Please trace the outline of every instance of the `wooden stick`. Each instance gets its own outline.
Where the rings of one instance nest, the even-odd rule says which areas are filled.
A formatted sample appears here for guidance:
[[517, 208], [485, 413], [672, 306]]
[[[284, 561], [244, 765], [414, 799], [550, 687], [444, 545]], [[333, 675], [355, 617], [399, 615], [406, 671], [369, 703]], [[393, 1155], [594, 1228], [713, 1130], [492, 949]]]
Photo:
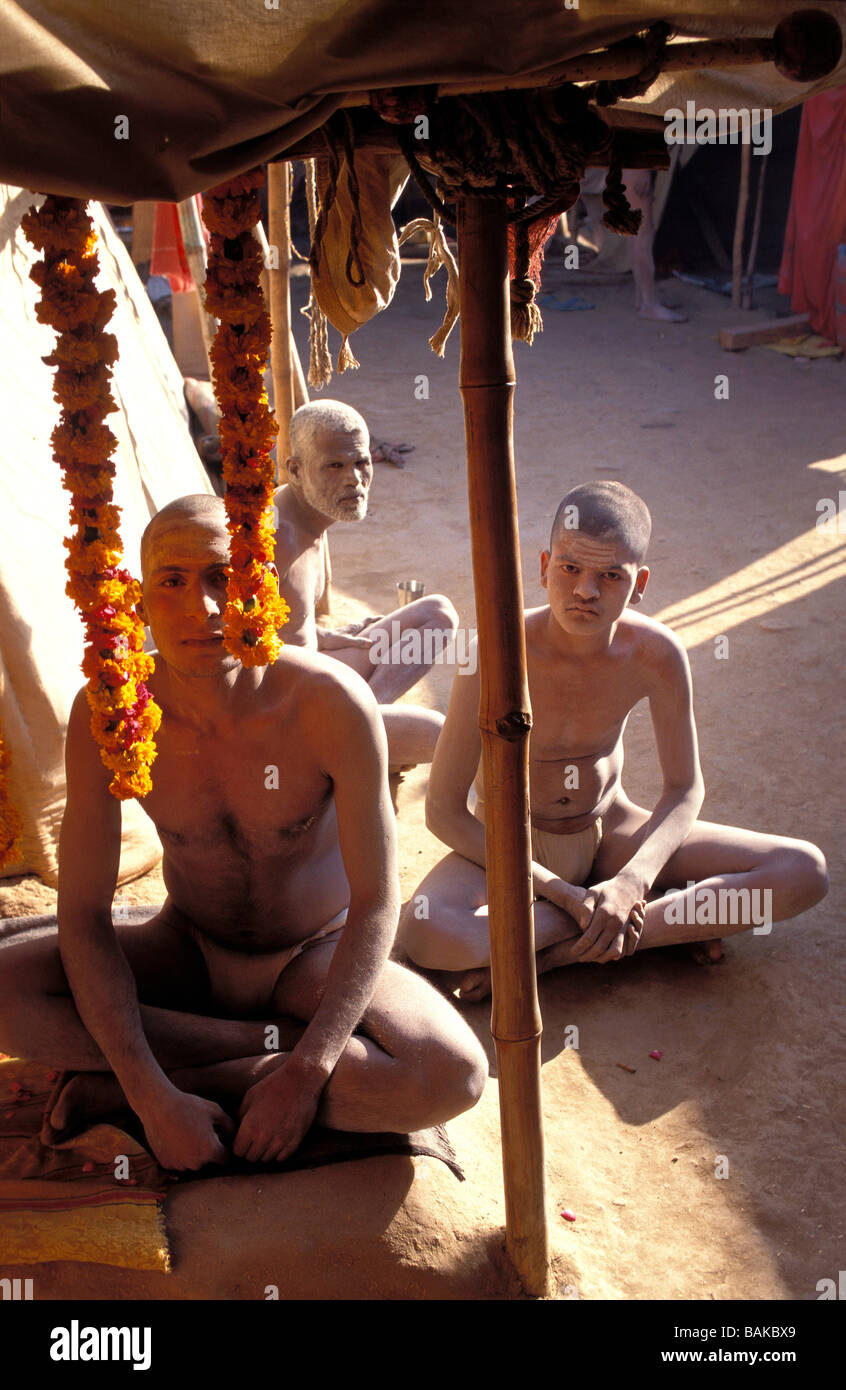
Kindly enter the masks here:
[[[476, 80], [440, 83], [437, 88], [437, 97], [527, 88], [547, 88], [567, 82], [579, 83], [622, 79], [635, 76], [643, 70], [647, 60], [646, 47], [640, 39], [628, 39], [608, 48], [571, 57], [542, 71], [521, 77], [505, 79], [502, 74]], [[727, 40], [679, 42], [668, 45], [662, 71], [696, 70], [712, 67], [723, 68], [774, 61], [775, 45], [773, 38], [739, 37]], [[341, 104], [346, 107], [367, 105], [369, 101], [369, 92], [349, 92]]]
[[217, 321], [204, 309], [202, 297], [206, 274], [207, 258], [206, 244], [200, 215], [195, 198], [191, 197], [177, 204], [178, 217], [186, 258], [200, 297], [200, 323], [210, 380], [212, 375], [211, 368], [210, 351], [217, 329]]
[[767, 167], [768, 154], [764, 154], [761, 159], [756, 192], [756, 197], [751, 240], [746, 269], [746, 282], [743, 300], [743, 308], [748, 310], [752, 308], [753, 292], [753, 284], [759, 237], [763, 200], [763, 193]]
[[274, 409], [278, 425], [277, 448], [277, 480], [281, 483], [287, 478], [285, 462], [290, 452], [289, 427], [294, 408], [294, 387], [291, 352], [290, 254], [287, 221], [289, 194], [289, 168], [287, 159], [268, 164], [268, 183], [269, 243], [277, 254], [268, 270], [270, 290], [269, 305], [272, 327], [271, 366], [274, 388]]
[[290, 342], [290, 352], [293, 374], [294, 408], [298, 409], [309, 401], [309, 393], [297, 347], [292, 330]]
[[734, 232], [732, 264], [733, 268], [732, 307], [738, 310], [741, 306], [741, 294], [743, 263], [743, 245], [748, 201], [751, 149], [749, 144], [745, 143], [741, 145], [741, 158], [739, 192]]
[[492, 1031], [496, 1044], [502, 1133], [507, 1249], [526, 1291], [539, 1297], [549, 1290], [549, 1257], [546, 1218], [540, 1072], [541, 1019], [538, 1010], [532, 908], [528, 806], [528, 741], [531, 722], [527, 678], [512, 432], [514, 369], [511, 348], [505, 203], [469, 195], [458, 200], [458, 257], [461, 268], [461, 341], [460, 388], [464, 406], [470, 519], [481, 672], [480, 722], [486, 802], [486, 854], [493, 993]]

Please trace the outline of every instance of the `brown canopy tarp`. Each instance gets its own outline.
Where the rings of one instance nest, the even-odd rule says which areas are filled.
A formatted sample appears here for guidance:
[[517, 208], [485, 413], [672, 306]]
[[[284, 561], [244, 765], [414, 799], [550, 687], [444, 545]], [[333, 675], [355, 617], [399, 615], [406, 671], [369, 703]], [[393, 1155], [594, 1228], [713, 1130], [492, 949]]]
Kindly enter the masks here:
[[[228, 0], [120, 0], [108, 6], [97, 0], [7, 0], [0, 8], [0, 180], [46, 191], [125, 202], [148, 199], [178, 200], [266, 160], [322, 124], [348, 94], [383, 87], [438, 83], [535, 77], [539, 85], [562, 60], [626, 37], [662, 18], [682, 35], [715, 38], [770, 35], [779, 21], [802, 7], [793, 0], [692, 0], [688, 7], [665, 0], [582, 0], [572, 9], [562, 0], [430, 0], [417, 7], [399, 0], [261, 0], [235, 6]], [[726, 71], [692, 71], [662, 75], [642, 104], [657, 115], [692, 98], [712, 108], [742, 105], [783, 110], [815, 91], [846, 82], [846, 61], [825, 79], [812, 85], [789, 82], [768, 63]], [[835, 16], [846, 33], [846, 5], [816, 4]]]

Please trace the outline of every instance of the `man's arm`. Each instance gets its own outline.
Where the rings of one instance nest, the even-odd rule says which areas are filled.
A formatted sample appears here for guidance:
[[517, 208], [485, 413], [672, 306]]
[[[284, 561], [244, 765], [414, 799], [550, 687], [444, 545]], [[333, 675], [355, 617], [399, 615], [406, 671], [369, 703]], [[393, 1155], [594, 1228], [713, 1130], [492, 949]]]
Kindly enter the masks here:
[[320, 1095], [371, 1000], [396, 933], [400, 903], [395, 822], [387, 783], [387, 742], [378, 707], [366, 684], [353, 674], [318, 685], [310, 702], [305, 736], [333, 784], [340, 846], [350, 894], [348, 915], [329, 968], [320, 1004], [285, 1065], [251, 1088], [242, 1107], [243, 1120], [234, 1145], [235, 1152], [253, 1161], [282, 1159], [297, 1147], [316, 1113]]
[[[389, 795], [387, 741], [376, 701], [365, 684], [358, 677], [345, 679], [340, 700], [336, 695], [323, 715], [316, 701], [313, 713], [319, 724], [319, 737], [325, 759], [324, 768], [333, 781], [339, 841], [351, 898], [347, 918], [330, 967], [322, 1000], [293, 1054], [302, 1062], [319, 1069], [328, 1078], [370, 1002], [396, 934], [400, 906], [396, 823]], [[352, 699], [350, 685], [356, 688]]]
[[[66, 747], [67, 799], [60, 839], [58, 904], [59, 950], [80, 1020], [103, 1053], [103, 1070], [112, 1069], [132, 1106], [147, 1127], [150, 1116], [172, 1115], [181, 1133], [153, 1139], [151, 1119], [147, 1136], [164, 1166], [195, 1167], [225, 1154], [212, 1129], [212, 1121], [227, 1119], [217, 1107], [196, 1097], [186, 1097], [171, 1084], [150, 1049], [141, 1020], [135, 979], [115, 934], [111, 912], [119, 867], [121, 840], [121, 804], [108, 792], [109, 776], [90, 731], [88, 706], [83, 689], [76, 697], [69, 720]], [[184, 1124], [175, 1118], [184, 1113]]]
[[[485, 826], [468, 810], [467, 797], [481, 757], [481, 737], [479, 725], [480, 679], [475, 653], [472, 647], [466, 669], [459, 669], [454, 677], [447, 716], [438, 739], [431, 769], [426, 800], [426, 821], [428, 829], [450, 848], [484, 869], [486, 865]], [[570, 911], [578, 904], [567, 892], [568, 885], [542, 865], [532, 862], [531, 869], [534, 894]]]
[[623, 870], [638, 890], [637, 897], [644, 897], [669, 859], [683, 844], [699, 813], [704, 799], [704, 784], [699, 759], [698, 742], [693, 709], [692, 682], [687, 655], [680, 641], [667, 630], [661, 634], [665, 643], [649, 694], [650, 708], [663, 782], [662, 794], [644, 830], [641, 844]]
[[676, 636], [665, 629], [655, 635], [656, 645], [649, 690], [650, 708], [663, 781], [663, 792], [643, 830], [640, 846], [612, 881], [592, 887], [585, 902], [594, 912], [581, 939], [573, 948], [573, 955], [583, 961], [599, 960], [609, 952], [608, 959], [622, 954], [622, 934], [634, 903], [645, 898], [665, 864], [684, 842], [701, 809], [704, 794], [692, 700], [692, 682], [686, 652]]

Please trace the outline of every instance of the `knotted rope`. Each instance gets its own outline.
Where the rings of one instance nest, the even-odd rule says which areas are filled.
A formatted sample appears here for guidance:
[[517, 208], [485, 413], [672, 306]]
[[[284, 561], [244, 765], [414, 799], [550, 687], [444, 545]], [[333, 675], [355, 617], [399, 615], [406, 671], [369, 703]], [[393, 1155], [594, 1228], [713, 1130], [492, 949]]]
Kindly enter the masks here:
[[[642, 216], [628, 205], [622, 180], [622, 163], [613, 132], [595, 108], [643, 94], [662, 70], [670, 27], [662, 21], [651, 26], [641, 38], [645, 63], [636, 76], [579, 87], [568, 83], [554, 89], [518, 90], [437, 99], [435, 87], [370, 92], [371, 106], [394, 128], [416, 183], [433, 210], [433, 227], [456, 221], [446, 205], [465, 194], [506, 199], [509, 203], [512, 322], [512, 336], [530, 342], [543, 323], [533, 297], [539, 284], [543, 248], [560, 214], [575, 204], [587, 165], [607, 162], [603, 223], [611, 230], [626, 235], [637, 234]], [[343, 155], [353, 211], [345, 276], [354, 288], [364, 283], [359, 248], [362, 231], [352, 122], [347, 110], [322, 127], [329, 162], [327, 187], [314, 224], [310, 262], [315, 267], [328, 216], [335, 199]], [[425, 138], [417, 138], [423, 116]]]

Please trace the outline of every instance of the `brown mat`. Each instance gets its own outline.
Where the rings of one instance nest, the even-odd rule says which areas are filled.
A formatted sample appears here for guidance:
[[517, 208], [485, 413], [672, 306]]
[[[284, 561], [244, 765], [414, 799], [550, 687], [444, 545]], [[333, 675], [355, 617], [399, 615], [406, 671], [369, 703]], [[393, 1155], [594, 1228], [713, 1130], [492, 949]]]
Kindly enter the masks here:
[[46, 1118], [56, 1093], [70, 1076], [13, 1058], [0, 1058], [0, 1260], [13, 1265], [58, 1260], [77, 1261], [167, 1272], [171, 1263], [162, 1203], [171, 1184], [217, 1177], [287, 1172], [388, 1154], [434, 1157], [444, 1162], [461, 1182], [465, 1178], [442, 1125], [412, 1134], [335, 1132], [314, 1125], [295, 1154], [282, 1163], [255, 1164], [233, 1156], [226, 1165], [213, 1164], [198, 1172], [180, 1175], [162, 1169], [147, 1149], [142, 1127], [135, 1116], [120, 1115], [114, 1123], [100, 1123], [74, 1136], [59, 1140]]

